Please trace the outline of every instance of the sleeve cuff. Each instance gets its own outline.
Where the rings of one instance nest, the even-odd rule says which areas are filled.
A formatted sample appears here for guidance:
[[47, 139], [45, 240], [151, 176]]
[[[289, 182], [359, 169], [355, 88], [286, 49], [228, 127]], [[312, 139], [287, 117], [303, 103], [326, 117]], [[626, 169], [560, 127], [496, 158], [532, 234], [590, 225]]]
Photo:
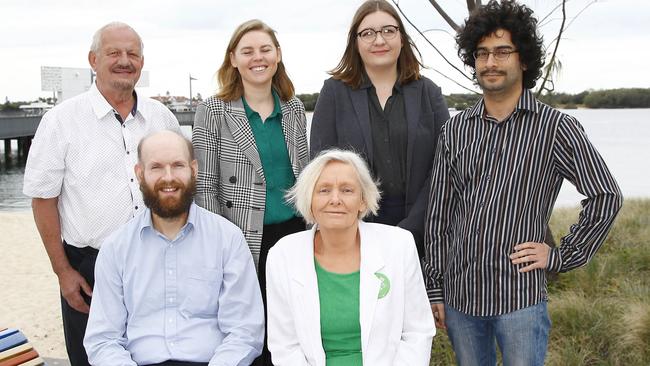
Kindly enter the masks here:
[[441, 288], [435, 288], [431, 289], [427, 289], [427, 295], [430, 303], [442, 303], [444, 302], [443, 289]]
[[550, 272], [561, 272], [562, 262], [561, 253], [559, 247], [555, 247], [550, 249], [547, 266], [547, 270]]

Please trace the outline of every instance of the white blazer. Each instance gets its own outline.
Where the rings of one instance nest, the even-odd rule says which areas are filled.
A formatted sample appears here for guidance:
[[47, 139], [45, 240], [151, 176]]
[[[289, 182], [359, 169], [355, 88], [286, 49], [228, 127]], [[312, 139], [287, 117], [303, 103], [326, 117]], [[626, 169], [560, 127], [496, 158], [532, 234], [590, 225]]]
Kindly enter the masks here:
[[[434, 321], [424, 284], [414, 240], [410, 232], [396, 227], [359, 221], [361, 259], [360, 268], [360, 316], [362, 359], [364, 365], [380, 366], [385, 365], [424, 366], [429, 365], [432, 341], [435, 331]], [[269, 252], [266, 267], [268, 320], [268, 345], [275, 366], [326, 366], [326, 360], [320, 333], [320, 305], [314, 261], [314, 228], [282, 238]]]

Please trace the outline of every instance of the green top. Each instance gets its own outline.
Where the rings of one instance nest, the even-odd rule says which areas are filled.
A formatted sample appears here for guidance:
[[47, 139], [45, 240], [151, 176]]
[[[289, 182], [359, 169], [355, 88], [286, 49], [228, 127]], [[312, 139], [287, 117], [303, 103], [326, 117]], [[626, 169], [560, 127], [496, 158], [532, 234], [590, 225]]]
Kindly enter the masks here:
[[264, 173], [266, 184], [266, 195], [264, 225], [281, 223], [296, 216], [294, 209], [285, 202], [284, 195], [293, 185], [295, 180], [282, 128], [282, 115], [279, 97], [273, 89], [274, 109], [270, 115], [263, 122], [258, 112], [251, 109], [242, 95], [242, 100], [249, 123], [253, 133]]
[[322, 268], [314, 257], [318, 284], [320, 307], [320, 317], [321, 335], [327, 366], [362, 366], [361, 331], [359, 319], [359, 294], [360, 272], [358, 271], [352, 273], [342, 274], [330, 272]]

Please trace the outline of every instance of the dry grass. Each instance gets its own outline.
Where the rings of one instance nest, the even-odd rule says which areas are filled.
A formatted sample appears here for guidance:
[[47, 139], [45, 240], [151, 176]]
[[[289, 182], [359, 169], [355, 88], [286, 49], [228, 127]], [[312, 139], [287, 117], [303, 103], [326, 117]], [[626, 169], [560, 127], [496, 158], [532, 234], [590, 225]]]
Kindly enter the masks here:
[[[553, 324], [550, 336], [546, 364], [551, 366], [582, 365], [595, 366], [616, 365], [645, 366], [650, 365], [650, 199], [634, 199], [626, 201], [607, 239], [590, 264], [585, 267], [561, 275], [549, 286], [549, 312]], [[558, 243], [578, 217], [578, 208], [555, 209], [550, 224]], [[453, 353], [445, 336], [441, 331], [434, 341], [431, 365], [454, 365]]]

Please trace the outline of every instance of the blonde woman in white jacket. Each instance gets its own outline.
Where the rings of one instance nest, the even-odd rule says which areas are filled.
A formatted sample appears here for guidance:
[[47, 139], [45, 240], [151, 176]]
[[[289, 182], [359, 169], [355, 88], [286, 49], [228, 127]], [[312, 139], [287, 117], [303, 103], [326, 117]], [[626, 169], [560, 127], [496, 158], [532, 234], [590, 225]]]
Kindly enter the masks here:
[[377, 210], [380, 194], [364, 161], [356, 153], [340, 150], [330, 150], [324, 152], [312, 161], [301, 174], [288, 196], [307, 222], [314, 224], [312, 229], [284, 237], [270, 250], [267, 263], [268, 341], [274, 366], [394, 365], [424, 366], [429, 364], [432, 339], [435, 333], [435, 327], [424, 285], [414, 241], [410, 232], [393, 226], [363, 222], [361, 218]]

